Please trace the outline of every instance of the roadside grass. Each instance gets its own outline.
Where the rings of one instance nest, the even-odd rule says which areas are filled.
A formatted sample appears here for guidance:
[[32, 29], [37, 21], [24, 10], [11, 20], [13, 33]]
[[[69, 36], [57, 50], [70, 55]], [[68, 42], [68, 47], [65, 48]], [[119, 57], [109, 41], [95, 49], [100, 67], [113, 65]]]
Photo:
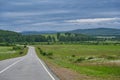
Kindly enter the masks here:
[[[120, 78], [120, 63], [118, 64], [113, 63], [109, 63], [107, 62], [118, 60], [120, 60], [120, 46], [110, 45], [40, 45], [36, 46], [36, 51], [39, 57], [40, 57], [44, 60], [53, 64], [56, 65], [66, 68], [68, 68], [77, 72], [81, 74], [87, 74], [85, 75], [101, 78], [101, 80], [119, 80]], [[48, 53], [52, 53], [52, 56], [47, 56], [41, 55], [41, 54], [38, 48], [42, 49], [44, 52]]]
[[[0, 60], [3, 60], [17, 57], [23, 56], [27, 54], [28, 48], [26, 47], [27, 48], [23, 48], [23, 46], [18, 46], [21, 48], [19, 49], [15, 49], [15, 46], [0, 46]], [[17, 47], [17, 46], [16, 45], [16, 47]]]

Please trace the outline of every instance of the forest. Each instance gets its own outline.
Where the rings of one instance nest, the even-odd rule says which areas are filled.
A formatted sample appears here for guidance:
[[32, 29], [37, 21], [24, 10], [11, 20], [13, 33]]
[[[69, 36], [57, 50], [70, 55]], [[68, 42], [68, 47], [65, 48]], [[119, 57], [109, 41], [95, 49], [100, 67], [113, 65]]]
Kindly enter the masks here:
[[76, 33], [72, 33], [68, 32], [62, 33], [48, 34], [44, 34], [34, 35], [30, 34], [32, 35], [23, 35], [19, 33], [11, 31], [0, 30], [0, 43], [4, 43], [5, 42], [9, 43], [24, 42], [24, 43], [27, 42], [27, 43], [32, 42], [73, 42], [88, 41], [107, 41], [105, 40], [116, 41], [114, 40], [118, 41], [120, 40], [120, 36], [118, 36], [111, 38], [99, 38], [95, 36], [93, 36], [82, 34], [78, 33], [80, 34]]

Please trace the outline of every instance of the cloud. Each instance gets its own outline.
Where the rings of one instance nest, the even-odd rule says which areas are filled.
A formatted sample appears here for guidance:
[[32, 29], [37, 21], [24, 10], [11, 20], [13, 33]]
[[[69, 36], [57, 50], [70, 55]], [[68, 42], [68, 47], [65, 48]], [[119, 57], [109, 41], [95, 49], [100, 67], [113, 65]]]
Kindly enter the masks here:
[[72, 23], [95, 23], [108, 22], [120, 20], [120, 18], [95, 18], [91, 19], [82, 19], [70, 20], [65, 21], [65, 22]]
[[19, 17], [32, 16], [37, 16], [44, 15], [55, 14], [68, 13], [70, 11], [64, 10], [49, 10], [45, 11], [41, 11], [43, 12], [40, 11], [28, 12], [5, 12], [1, 13], [0, 17]]
[[24, 6], [28, 5], [26, 6], [30, 5], [43, 4], [47, 4], [45, 3], [49, 4], [54, 3], [52, 4], [59, 3], [63, 3], [63, 1], [59, 1], [51, 0], [36, 0], [38, 1], [32, 0], [21, 0], [19, 1], [12, 1], [8, 3], [11, 5]]
[[30, 25], [36, 26], [49, 25], [57, 25], [57, 23], [55, 22], [43, 22], [39, 23], [34, 23]]
[[20, 6], [24, 6], [33, 5], [33, 3], [31, 2], [11, 2], [8, 4], [13, 5]]
[[5, 12], [0, 14], [2, 15], [0, 16], [5, 17], [21, 17], [24, 16], [22, 17], [26, 16], [39, 15], [41, 13], [29, 12]]
[[38, 4], [47, 3], [50, 1], [44, 0], [42, 1], [23, 1], [11, 2], [7, 3], [10, 5], [17, 6], [33, 6]]
[[[2, 0], [0, 4], [1, 4], [0, 13], [0, 30], [1, 28], [4, 29], [21, 31], [28, 30], [68, 30], [84, 28], [90, 28], [105, 27], [120, 28], [120, 13], [119, 9], [120, 7], [119, 3], [120, 1], [118, 0], [105, 0], [106, 2], [102, 1], [104, 0], [99, 1], [95, 0], [86, 0], [88, 1], [82, 0], [58, 0], [60, 1], [54, 0]], [[95, 3], [97, 4], [94, 4]]]
[[15, 22], [14, 20], [12, 24], [16, 24], [20, 25], [21, 24], [26, 24], [34, 22], [31, 20], [15, 20]]
[[108, 15], [106, 16], [113, 15], [120, 15], [120, 11], [110, 11], [104, 12], [106, 11], [102, 12], [97, 12], [94, 14], [101, 15]]

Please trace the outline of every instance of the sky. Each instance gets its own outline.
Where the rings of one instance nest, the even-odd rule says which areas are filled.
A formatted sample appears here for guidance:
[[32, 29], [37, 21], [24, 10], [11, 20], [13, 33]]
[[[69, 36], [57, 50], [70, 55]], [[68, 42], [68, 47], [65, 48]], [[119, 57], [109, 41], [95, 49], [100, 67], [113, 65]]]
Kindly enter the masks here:
[[99, 28], [116, 28], [120, 29], [120, 0], [0, 0], [0, 29], [7, 30], [15, 31], [19, 32], [24, 31], [65, 31], [77, 29]]

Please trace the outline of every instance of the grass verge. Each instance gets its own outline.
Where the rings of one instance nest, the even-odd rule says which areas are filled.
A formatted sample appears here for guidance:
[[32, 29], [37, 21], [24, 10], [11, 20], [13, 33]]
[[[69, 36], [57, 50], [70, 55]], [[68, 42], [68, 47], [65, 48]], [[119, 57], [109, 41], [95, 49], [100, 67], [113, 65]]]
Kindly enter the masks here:
[[14, 58], [26, 55], [28, 50], [28, 48], [23, 46], [8, 46], [10, 47], [6, 46], [0, 46], [0, 60], [11, 59], [9, 58]]

